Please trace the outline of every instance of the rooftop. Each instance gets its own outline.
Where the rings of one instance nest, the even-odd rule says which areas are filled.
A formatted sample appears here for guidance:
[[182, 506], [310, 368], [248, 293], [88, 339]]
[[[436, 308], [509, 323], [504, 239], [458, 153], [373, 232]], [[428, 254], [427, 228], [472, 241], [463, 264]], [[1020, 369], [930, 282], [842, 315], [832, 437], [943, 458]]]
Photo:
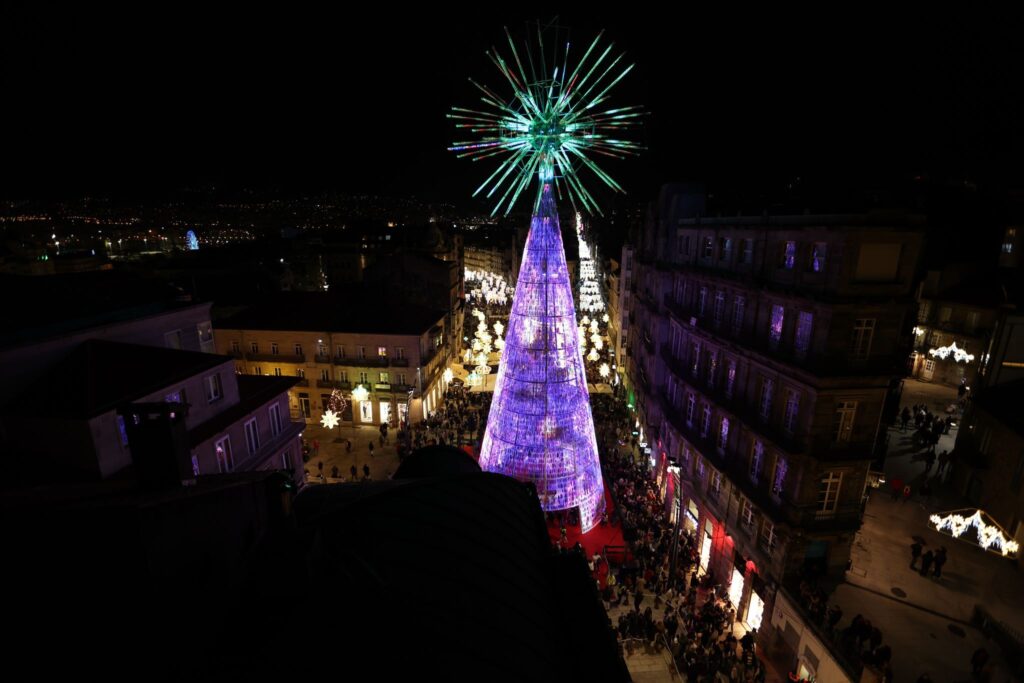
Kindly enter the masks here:
[[72, 418], [90, 418], [111, 410], [123, 403], [135, 400], [232, 360], [227, 356], [98, 340], [89, 340], [79, 345], [60, 361], [52, 366], [26, 390], [12, 400], [5, 409], [8, 414], [33, 415]]
[[406, 335], [421, 335], [437, 324], [446, 315], [443, 310], [425, 308], [387, 300], [386, 297], [367, 298], [323, 292], [286, 292], [271, 297], [218, 323], [217, 329], [310, 331]]
[[189, 431], [190, 446], [194, 447], [218, 433], [223, 431], [230, 425], [285, 392], [299, 381], [299, 377], [237, 375], [239, 402]]
[[15, 346], [117, 322], [130, 320], [197, 305], [190, 297], [171, 285], [134, 274], [115, 270], [69, 274], [37, 276], [0, 275], [0, 291], [18, 294], [4, 299], [4, 315], [0, 317], [0, 348]]

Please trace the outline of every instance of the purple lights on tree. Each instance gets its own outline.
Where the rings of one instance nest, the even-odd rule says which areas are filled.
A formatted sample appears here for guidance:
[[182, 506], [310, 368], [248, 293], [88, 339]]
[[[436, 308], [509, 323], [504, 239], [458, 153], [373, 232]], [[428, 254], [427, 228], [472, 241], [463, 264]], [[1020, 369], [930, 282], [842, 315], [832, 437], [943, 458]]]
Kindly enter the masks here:
[[587, 532], [597, 523], [605, 508], [603, 484], [569, 277], [551, 183], [545, 183], [526, 243], [514, 297], [480, 459], [481, 468], [535, 483], [544, 510], [551, 511], [579, 507], [582, 531]]

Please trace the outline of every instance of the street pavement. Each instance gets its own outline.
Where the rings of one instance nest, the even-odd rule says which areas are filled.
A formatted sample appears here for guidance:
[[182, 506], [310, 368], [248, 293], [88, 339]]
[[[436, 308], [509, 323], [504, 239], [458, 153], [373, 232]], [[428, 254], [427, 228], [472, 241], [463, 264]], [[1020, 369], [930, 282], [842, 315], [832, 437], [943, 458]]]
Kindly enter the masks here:
[[[925, 672], [935, 681], [961, 681], [970, 678], [969, 658], [978, 647], [984, 646], [992, 656], [996, 670], [1007, 671], [996, 644], [971, 625], [975, 605], [981, 604], [997, 619], [1024, 633], [1024, 581], [1017, 563], [936, 531], [928, 522], [929, 515], [965, 507], [956, 492], [936, 475], [937, 463], [926, 476], [923, 452], [914, 446], [911, 429], [904, 433], [891, 427], [884, 475], [890, 483], [896, 476], [913, 487], [911, 499], [893, 498], [888, 482], [871, 491], [862, 526], [854, 541], [846, 584], [840, 585], [830, 599], [843, 608], [842, 629], [859, 612], [883, 630], [883, 642], [893, 649], [893, 667], [896, 681], [912, 681]], [[907, 379], [901, 404], [927, 403], [931, 412], [945, 415], [945, 407], [956, 400], [955, 389]], [[924, 577], [909, 568], [911, 557], [910, 545], [917, 539], [926, 551], [946, 547], [948, 559], [940, 578]], [[957, 432], [942, 436], [935, 452], [952, 451]], [[928, 497], [920, 493], [927, 475], [932, 491]], [[1005, 672], [993, 681], [1011, 680]]]

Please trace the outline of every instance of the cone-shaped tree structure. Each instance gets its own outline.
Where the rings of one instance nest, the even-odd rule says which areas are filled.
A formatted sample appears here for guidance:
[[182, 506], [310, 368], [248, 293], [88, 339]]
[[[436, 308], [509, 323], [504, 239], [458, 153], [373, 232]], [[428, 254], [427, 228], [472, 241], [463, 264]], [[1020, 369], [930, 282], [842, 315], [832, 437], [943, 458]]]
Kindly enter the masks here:
[[516, 287], [480, 460], [481, 468], [535, 483], [544, 509], [551, 511], [578, 507], [583, 532], [593, 527], [605, 509], [604, 490], [571, 289], [550, 175], [543, 185], [526, 243]]

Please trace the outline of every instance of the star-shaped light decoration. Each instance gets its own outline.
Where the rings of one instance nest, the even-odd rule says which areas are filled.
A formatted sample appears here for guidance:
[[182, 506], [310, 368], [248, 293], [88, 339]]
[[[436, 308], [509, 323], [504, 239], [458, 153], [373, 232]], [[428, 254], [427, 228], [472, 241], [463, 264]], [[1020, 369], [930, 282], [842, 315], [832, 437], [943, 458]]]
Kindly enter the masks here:
[[322, 426], [328, 429], [332, 429], [338, 426], [339, 422], [339, 416], [331, 410], [326, 410], [321, 419]]

